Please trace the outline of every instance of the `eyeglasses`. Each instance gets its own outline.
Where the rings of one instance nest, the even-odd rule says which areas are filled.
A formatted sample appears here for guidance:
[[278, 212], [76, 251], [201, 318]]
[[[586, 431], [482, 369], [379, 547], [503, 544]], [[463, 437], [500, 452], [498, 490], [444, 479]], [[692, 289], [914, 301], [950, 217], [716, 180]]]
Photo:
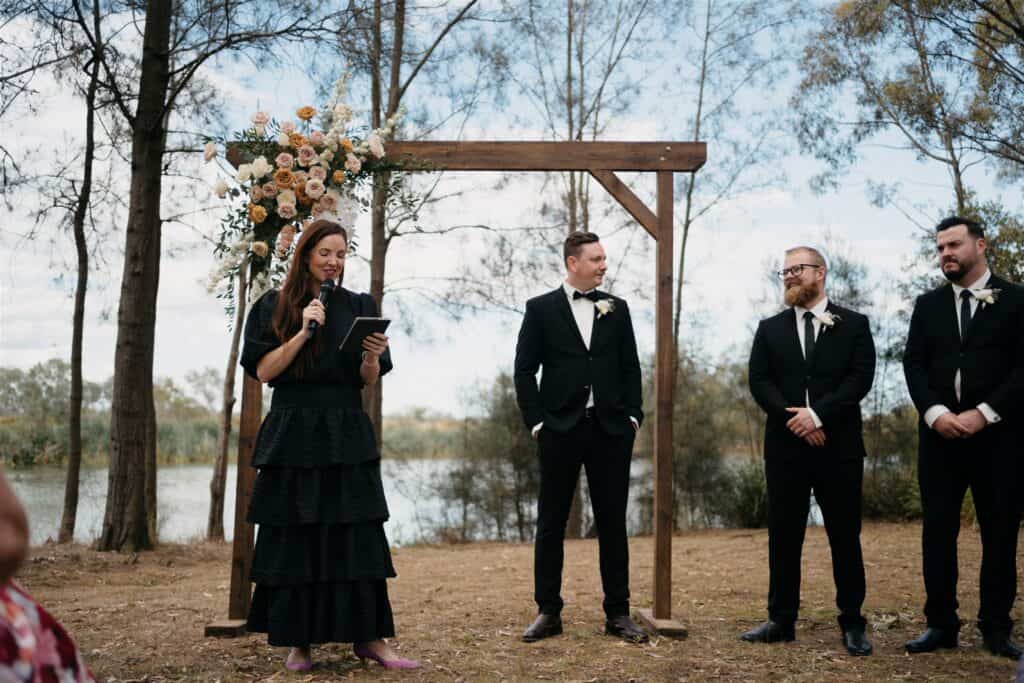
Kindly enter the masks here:
[[778, 275], [783, 279], [790, 275], [795, 276], [800, 276], [805, 268], [821, 268], [822, 266], [814, 264], [797, 264], [795, 265], [778, 271]]

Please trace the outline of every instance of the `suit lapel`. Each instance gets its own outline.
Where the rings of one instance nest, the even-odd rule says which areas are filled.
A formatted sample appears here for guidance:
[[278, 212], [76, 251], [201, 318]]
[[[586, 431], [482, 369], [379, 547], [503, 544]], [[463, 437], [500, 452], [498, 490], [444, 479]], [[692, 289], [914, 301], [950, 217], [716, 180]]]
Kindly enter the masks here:
[[[968, 330], [967, 337], [964, 341], [965, 344], [975, 337], [977, 326], [986, 327], [989, 321], [994, 318], [994, 312], [989, 310], [999, 303], [997, 298], [996, 303], [992, 305], [979, 301], [976, 309], [972, 317]], [[1006, 285], [993, 274], [984, 288], [990, 289], [1004, 289]]]
[[558, 311], [560, 316], [569, 327], [573, 336], [582, 346], [586, 347], [570, 305], [564, 288], [560, 287], [551, 293], [555, 300], [555, 307]]
[[782, 317], [786, 329], [782, 332], [787, 341], [786, 346], [795, 357], [797, 364], [804, 367], [809, 367], [808, 361], [804, 356], [796, 326], [797, 320], [795, 308], [790, 307], [788, 313]]

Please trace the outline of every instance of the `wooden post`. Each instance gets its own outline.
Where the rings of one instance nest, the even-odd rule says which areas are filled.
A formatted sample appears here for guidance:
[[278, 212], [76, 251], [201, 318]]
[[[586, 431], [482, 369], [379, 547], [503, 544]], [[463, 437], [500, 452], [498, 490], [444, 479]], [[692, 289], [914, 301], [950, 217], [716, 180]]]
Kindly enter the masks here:
[[672, 440], [674, 348], [672, 335], [673, 259], [673, 172], [660, 170], [657, 174], [657, 212], [658, 226], [656, 260], [656, 315], [654, 445], [654, 581], [653, 610], [638, 610], [640, 619], [650, 629], [660, 634], [673, 637], [687, 637], [687, 630], [682, 624], [671, 619], [671, 550], [673, 526], [673, 505], [672, 476], [673, 444]]
[[251, 599], [250, 575], [254, 540], [254, 525], [245, 521], [256, 475], [255, 470], [251, 465], [251, 459], [262, 416], [262, 383], [244, 373], [239, 431], [234, 526], [232, 548], [232, 562], [229, 595], [228, 619], [206, 625], [205, 636], [237, 636], [244, 633]]

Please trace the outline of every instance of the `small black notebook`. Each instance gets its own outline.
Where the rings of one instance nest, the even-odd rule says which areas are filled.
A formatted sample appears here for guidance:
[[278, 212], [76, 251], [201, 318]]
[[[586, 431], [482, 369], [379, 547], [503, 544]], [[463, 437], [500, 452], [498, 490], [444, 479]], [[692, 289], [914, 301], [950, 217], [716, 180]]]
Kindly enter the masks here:
[[387, 328], [390, 323], [390, 319], [375, 317], [356, 317], [339, 347], [342, 352], [360, 353], [363, 351], [362, 344], [363, 340], [369, 335], [375, 333], [383, 333]]

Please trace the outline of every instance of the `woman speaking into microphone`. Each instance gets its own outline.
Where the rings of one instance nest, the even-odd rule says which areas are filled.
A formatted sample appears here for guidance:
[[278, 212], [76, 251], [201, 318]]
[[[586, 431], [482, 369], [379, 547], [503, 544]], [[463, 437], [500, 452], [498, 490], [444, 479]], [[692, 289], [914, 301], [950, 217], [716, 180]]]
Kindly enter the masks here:
[[317, 220], [302, 231], [282, 289], [269, 291], [254, 304], [246, 322], [241, 363], [247, 373], [274, 388], [271, 409], [264, 420], [253, 451], [252, 466], [259, 468], [247, 520], [259, 525], [251, 573], [255, 588], [247, 626], [250, 631], [267, 633], [269, 645], [291, 647], [284, 664], [290, 670], [312, 669], [311, 645], [332, 642], [353, 643], [357, 657], [375, 660], [387, 668], [416, 668], [419, 663], [399, 657], [383, 639], [395, 635], [385, 579], [395, 576], [383, 523], [389, 517], [380, 474], [380, 458], [371, 422], [361, 406], [361, 388], [374, 383], [392, 368], [386, 336], [373, 333], [363, 341], [361, 354], [341, 352], [339, 346], [356, 316], [377, 316], [374, 299], [331, 285], [342, 278], [349, 243], [345, 229], [329, 220]]

